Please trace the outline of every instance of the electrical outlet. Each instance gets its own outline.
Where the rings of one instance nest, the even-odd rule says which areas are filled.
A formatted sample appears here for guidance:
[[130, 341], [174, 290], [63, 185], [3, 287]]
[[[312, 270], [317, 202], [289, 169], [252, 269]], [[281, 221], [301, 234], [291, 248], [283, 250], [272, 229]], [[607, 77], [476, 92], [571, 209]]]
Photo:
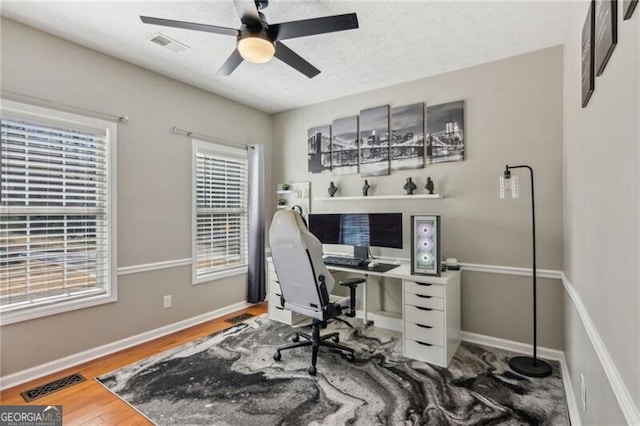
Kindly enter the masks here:
[[583, 411], [587, 411], [587, 397], [585, 379], [583, 374], [580, 374], [580, 392]]
[[165, 295], [163, 301], [163, 306], [166, 310], [166, 308], [171, 308], [172, 304], [172, 296], [170, 295]]

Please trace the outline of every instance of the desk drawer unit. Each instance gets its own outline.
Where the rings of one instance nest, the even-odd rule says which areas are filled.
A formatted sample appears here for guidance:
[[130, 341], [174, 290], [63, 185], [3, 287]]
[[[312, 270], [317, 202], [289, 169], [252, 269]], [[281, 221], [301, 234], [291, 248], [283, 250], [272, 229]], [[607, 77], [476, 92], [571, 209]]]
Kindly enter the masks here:
[[281, 291], [272, 261], [268, 258], [267, 267], [268, 305], [268, 313], [269, 319], [291, 325], [303, 320], [305, 316], [284, 309], [281, 303]]
[[457, 347], [460, 341], [460, 301], [459, 272], [448, 272], [439, 277], [415, 277], [411, 280], [403, 279], [403, 310], [404, 356], [423, 361], [442, 367], [446, 367]]

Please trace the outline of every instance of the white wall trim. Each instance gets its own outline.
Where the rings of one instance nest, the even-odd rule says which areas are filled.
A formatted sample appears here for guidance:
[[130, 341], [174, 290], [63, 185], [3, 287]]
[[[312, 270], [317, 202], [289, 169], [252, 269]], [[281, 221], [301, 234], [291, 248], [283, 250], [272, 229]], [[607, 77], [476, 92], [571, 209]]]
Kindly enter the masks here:
[[602, 365], [604, 371], [608, 379], [613, 392], [619, 404], [625, 418], [629, 425], [640, 425], [640, 413], [633, 400], [605, 346], [578, 293], [563, 272], [562, 280], [565, 290], [570, 297], [576, 309], [594, 349]]
[[[464, 263], [460, 263], [460, 265], [464, 271], [480, 272], [510, 275], [521, 276], [532, 276], [532, 269], [528, 268], [505, 266]], [[542, 278], [548, 278], [561, 280], [563, 275], [562, 271], [541, 269], [537, 268], [537, 277]]]
[[190, 266], [192, 262], [192, 258], [186, 258], [182, 259], [177, 259], [166, 261], [143, 264], [121, 267], [118, 268], [117, 271], [118, 276], [138, 273], [164, 269], [185, 266]]
[[[471, 332], [461, 331], [462, 340], [478, 344], [489, 346], [520, 353], [528, 354], [532, 354], [532, 345], [530, 344], [503, 339]], [[563, 351], [538, 346], [537, 353], [539, 357], [557, 361], [561, 361], [564, 355]]]
[[0, 378], [0, 390], [4, 390], [51, 374], [120, 351], [205, 322], [251, 306], [248, 302], [240, 302], [213, 311], [190, 318], [145, 332], [75, 354], [8, 375]]
[[[569, 371], [564, 352], [557, 350], [538, 346], [538, 355], [542, 358], [558, 361], [560, 365], [568, 412], [571, 425], [578, 426], [582, 424], [575, 395], [570, 377]], [[472, 343], [484, 345], [515, 352], [528, 354], [532, 354], [532, 345], [470, 332], [461, 331], [462, 340]]]

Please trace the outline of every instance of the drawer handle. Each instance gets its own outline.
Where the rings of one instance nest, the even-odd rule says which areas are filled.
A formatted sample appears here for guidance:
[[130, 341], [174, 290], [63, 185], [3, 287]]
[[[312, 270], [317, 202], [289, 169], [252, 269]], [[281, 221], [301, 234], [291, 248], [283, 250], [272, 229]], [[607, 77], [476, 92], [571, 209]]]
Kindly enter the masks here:
[[279, 310], [284, 310], [284, 308], [283, 307], [275, 306], [274, 307]]
[[425, 311], [431, 311], [434, 309], [423, 307], [415, 306], [417, 309]]
[[434, 327], [432, 326], [420, 324], [415, 323], [416, 326], [423, 328], [430, 329]]
[[434, 296], [422, 295], [416, 294], [416, 296], [420, 298], [424, 298], [429, 299], [433, 297]]
[[421, 282], [416, 282], [417, 285], [426, 286], [431, 286], [434, 284]]
[[419, 341], [416, 340], [415, 342], [421, 345], [426, 346], [434, 346], [431, 344]]

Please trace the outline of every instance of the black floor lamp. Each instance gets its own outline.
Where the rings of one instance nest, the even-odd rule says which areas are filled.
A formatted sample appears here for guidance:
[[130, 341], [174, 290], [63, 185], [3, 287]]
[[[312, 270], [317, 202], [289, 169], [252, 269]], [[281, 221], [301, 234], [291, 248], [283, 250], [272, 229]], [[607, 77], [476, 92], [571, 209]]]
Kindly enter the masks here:
[[531, 181], [531, 201], [532, 223], [533, 257], [533, 267], [532, 271], [533, 281], [533, 356], [520, 356], [514, 357], [509, 360], [509, 365], [511, 369], [521, 374], [531, 377], [546, 377], [552, 374], [552, 369], [551, 365], [544, 361], [537, 358], [537, 292], [536, 269], [536, 243], [535, 220], [534, 178], [532, 167], [525, 165], [511, 166], [507, 165], [504, 172], [499, 181], [500, 198], [505, 198], [506, 194], [510, 193], [512, 198], [519, 198], [518, 177], [511, 174], [511, 169], [525, 168], [529, 169]]

